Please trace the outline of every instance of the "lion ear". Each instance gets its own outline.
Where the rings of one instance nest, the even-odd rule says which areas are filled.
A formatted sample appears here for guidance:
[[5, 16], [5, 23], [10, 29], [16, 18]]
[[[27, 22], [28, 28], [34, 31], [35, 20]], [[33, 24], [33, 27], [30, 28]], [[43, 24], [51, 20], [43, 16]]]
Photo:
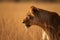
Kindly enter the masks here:
[[39, 13], [39, 12], [38, 8], [37, 8], [33, 6], [31, 6], [31, 11], [33, 15], [38, 15]]

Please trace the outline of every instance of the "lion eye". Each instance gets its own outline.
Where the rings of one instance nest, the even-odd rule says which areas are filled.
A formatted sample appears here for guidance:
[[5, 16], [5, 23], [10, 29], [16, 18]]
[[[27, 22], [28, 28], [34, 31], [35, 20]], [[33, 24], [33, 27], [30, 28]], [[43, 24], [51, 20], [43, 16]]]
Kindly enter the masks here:
[[33, 16], [29, 15], [28, 16], [29, 19], [33, 19]]

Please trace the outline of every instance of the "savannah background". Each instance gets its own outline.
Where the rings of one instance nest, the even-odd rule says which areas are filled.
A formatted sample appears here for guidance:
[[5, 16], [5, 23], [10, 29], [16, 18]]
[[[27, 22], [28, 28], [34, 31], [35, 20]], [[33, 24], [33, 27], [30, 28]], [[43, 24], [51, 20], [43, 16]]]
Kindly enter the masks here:
[[53, 2], [55, 3], [45, 2], [36, 2], [32, 1], [28, 2], [29, 1], [25, 2], [0, 2], [0, 40], [42, 40], [42, 33], [43, 29], [35, 25], [31, 26], [30, 28], [26, 29], [24, 24], [22, 22], [25, 17], [26, 17], [27, 13], [30, 9], [30, 8], [32, 5], [37, 7], [43, 9], [50, 11], [52, 11], [57, 12], [60, 16], [60, 3], [56, 2], [57, 3]]

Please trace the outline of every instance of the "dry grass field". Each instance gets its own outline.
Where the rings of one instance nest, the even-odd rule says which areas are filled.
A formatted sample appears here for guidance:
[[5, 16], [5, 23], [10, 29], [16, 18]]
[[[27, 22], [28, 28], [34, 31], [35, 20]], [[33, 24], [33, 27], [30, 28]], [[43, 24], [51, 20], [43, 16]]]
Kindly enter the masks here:
[[42, 28], [39, 27], [35, 25], [32, 26], [28, 29], [26, 29], [24, 24], [22, 22], [25, 17], [26, 17], [27, 13], [29, 10], [30, 6], [34, 5], [35, 6], [39, 8], [47, 10], [57, 12], [60, 16], [59, 12], [60, 14], [60, 3], [46, 3], [32, 2], [23, 2], [17, 3], [11, 2], [7, 3], [9, 2], [3, 2], [5, 3], [0, 3], [0, 40], [43, 40], [41, 39], [42, 33]]

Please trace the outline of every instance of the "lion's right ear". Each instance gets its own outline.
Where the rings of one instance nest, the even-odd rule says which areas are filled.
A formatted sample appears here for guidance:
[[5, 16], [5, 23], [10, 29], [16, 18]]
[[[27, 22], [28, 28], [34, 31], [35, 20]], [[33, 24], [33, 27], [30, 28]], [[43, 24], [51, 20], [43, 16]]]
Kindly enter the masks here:
[[38, 15], [39, 13], [39, 12], [38, 8], [37, 8], [33, 6], [31, 6], [31, 11], [33, 15]]

